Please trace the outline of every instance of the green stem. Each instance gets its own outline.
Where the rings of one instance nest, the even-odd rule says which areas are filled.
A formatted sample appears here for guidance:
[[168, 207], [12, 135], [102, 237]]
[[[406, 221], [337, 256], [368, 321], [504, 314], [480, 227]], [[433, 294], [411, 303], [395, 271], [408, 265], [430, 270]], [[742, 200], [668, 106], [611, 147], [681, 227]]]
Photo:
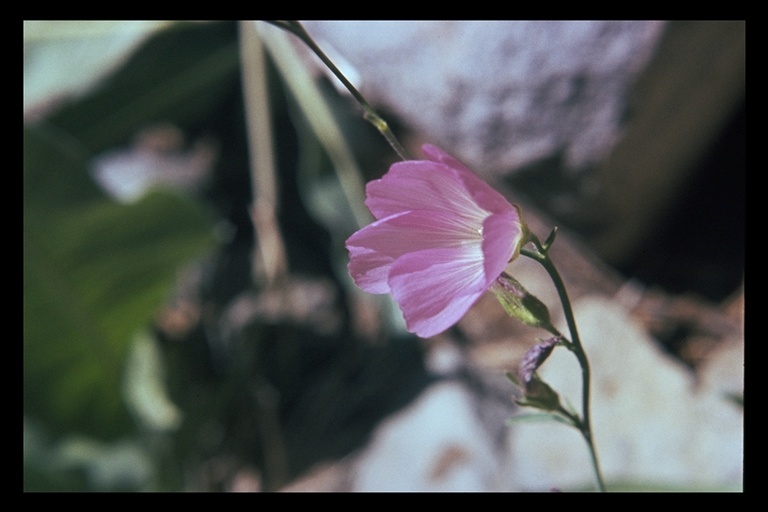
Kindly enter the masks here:
[[557, 290], [564, 312], [571, 337], [571, 347], [578, 360], [582, 370], [582, 419], [578, 423], [578, 427], [588, 446], [595, 474], [598, 488], [602, 493], [606, 490], [600, 467], [592, 434], [590, 415], [590, 369], [588, 359], [581, 343], [573, 312], [566, 288], [561, 277], [554, 264], [548, 255], [549, 248], [554, 240], [554, 230], [543, 246], [534, 235], [531, 241], [536, 247], [536, 251], [522, 249], [520, 254], [535, 260], [541, 264], [550, 276]]
[[318, 46], [300, 22], [293, 20], [265, 20], [269, 23], [293, 34], [300, 38], [322, 61], [328, 68], [343, 84], [362, 108], [364, 112], [363, 118], [375, 126], [385, 138], [401, 159], [405, 160], [409, 159], [405, 150], [399, 142], [385, 120], [379, 116], [362, 95]]

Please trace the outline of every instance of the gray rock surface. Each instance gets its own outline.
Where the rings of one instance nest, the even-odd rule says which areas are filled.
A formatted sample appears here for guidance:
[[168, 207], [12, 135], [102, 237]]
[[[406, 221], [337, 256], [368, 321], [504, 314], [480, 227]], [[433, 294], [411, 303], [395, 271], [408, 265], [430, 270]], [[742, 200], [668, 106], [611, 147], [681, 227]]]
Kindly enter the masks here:
[[[743, 343], [737, 336], [726, 342], [695, 375], [658, 347], [617, 300], [590, 296], [578, 301], [574, 307], [581, 335], [592, 369], [592, 420], [604, 477], [610, 490], [675, 491], [741, 491], [743, 483], [743, 410], [728, 398], [728, 394], [743, 392]], [[338, 463], [321, 466], [283, 490], [290, 491], [426, 492], [532, 492], [593, 490], [594, 478], [584, 439], [574, 429], [557, 422], [520, 422], [507, 425], [505, 419], [482, 419], [487, 407], [463, 381], [439, 381], [425, 390], [413, 403], [381, 422], [365, 448]], [[572, 353], [562, 348], [554, 351], [538, 372], [561, 396], [580, 409], [580, 370]], [[504, 425], [506, 441], [500, 444], [494, 433], [499, 425]], [[446, 346], [434, 345], [432, 355], [442, 357]], [[501, 370], [495, 376], [503, 380]]]
[[307, 21], [306, 29], [359, 87], [370, 102], [388, 108], [433, 142], [444, 146], [471, 165], [488, 172], [507, 173], [542, 158], [562, 154], [566, 167], [580, 168], [604, 157], [620, 134], [627, 92], [649, 59], [665, 24], [661, 22], [572, 21], [370, 22], [349, 21], [337, 22]]

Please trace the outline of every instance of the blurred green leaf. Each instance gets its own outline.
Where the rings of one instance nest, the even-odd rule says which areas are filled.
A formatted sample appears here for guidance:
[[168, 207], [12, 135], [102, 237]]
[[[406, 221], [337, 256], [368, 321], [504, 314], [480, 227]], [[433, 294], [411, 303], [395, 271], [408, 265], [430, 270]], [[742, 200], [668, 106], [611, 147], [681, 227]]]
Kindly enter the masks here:
[[198, 257], [212, 245], [211, 221], [199, 201], [170, 191], [156, 190], [133, 204], [120, 204], [107, 197], [90, 178], [87, 165], [97, 152], [124, 145], [139, 128], [158, 122], [170, 122], [184, 129], [199, 129], [212, 120], [222, 101], [228, 101], [239, 76], [235, 24], [203, 23], [183, 25], [159, 32], [93, 94], [62, 108], [43, 122], [24, 128], [23, 222], [24, 236], [23, 303], [24, 353], [24, 414], [44, 423], [52, 433], [79, 432], [95, 438], [115, 438], [134, 428], [120, 394], [126, 357], [133, 336], [147, 325], [165, 300], [181, 266]]
[[56, 216], [46, 217], [29, 212], [24, 221], [24, 388], [25, 412], [66, 430], [87, 427], [95, 435], [111, 435], [120, 432], [128, 420], [119, 396], [124, 359], [132, 335], [146, 325], [167, 296], [179, 266], [197, 256], [211, 243], [210, 230], [200, 207], [189, 200], [166, 192], [154, 192], [133, 205], [121, 205], [107, 200], [97, 201], [85, 207], [61, 211]]
[[169, 397], [167, 392], [165, 378], [165, 365], [163, 355], [158, 343], [150, 332], [139, 332], [134, 338], [126, 366], [126, 373], [124, 381], [124, 392], [125, 402], [142, 428], [154, 432], [164, 432], [177, 430], [182, 420], [182, 413]]
[[563, 423], [570, 426], [574, 426], [571, 421], [559, 414], [555, 413], [548, 413], [524, 413], [508, 418], [507, 425], [510, 425], [526, 423], [532, 423], [546, 421], [551, 421]]

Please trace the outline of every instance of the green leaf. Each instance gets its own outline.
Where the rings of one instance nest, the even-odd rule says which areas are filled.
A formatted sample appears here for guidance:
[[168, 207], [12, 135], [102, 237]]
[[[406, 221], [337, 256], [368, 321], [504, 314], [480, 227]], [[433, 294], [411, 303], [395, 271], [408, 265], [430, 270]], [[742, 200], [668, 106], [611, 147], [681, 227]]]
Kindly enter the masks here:
[[[119, 204], [106, 198], [96, 189], [83, 190], [88, 184], [82, 177], [86, 172], [77, 158], [70, 158], [58, 147], [30, 129], [25, 131], [24, 244], [23, 284], [24, 288], [24, 412], [62, 430], [87, 429], [92, 435], [111, 436], [123, 431], [130, 422], [120, 398], [120, 382], [126, 351], [132, 335], [147, 324], [167, 296], [179, 266], [202, 254], [212, 243], [210, 225], [201, 207], [190, 199], [168, 192], [157, 191], [130, 205]], [[83, 181], [83, 187], [73, 187], [65, 177]], [[36, 181], [32, 177], [47, 175], [61, 178]], [[49, 156], [43, 160], [34, 151], [41, 151]], [[49, 163], [45, 170], [38, 168], [42, 161]]]
[[211, 220], [199, 201], [168, 191], [154, 191], [132, 205], [114, 203], [94, 182], [88, 172], [90, 160], [99, 152], [125, 146], [140, 129], [158, 123], [171, 123], [186, 133], [206, 132], [224, 104], [240, 91], [236, 23], [182, 23], [163, 30], [146, 42], [124, 65], [81, 100], [64, 105], [46, 119], [24, 129], [23, 218], [24, 242], [23, 297], [24, 415], [43, 423], [51, 433], [78, 432], [94, 438], [116, 438], [134, 427], [121, 396], [121, 386], [132, 336], [146, 327], [166, 299], [180, 267], [200, 256], [212, 246]]
[[522, 388], [522, 384], [521, 384], [517, 375], [516, 375], [512, 372], [506, 372], [506, 376], [516, 387], [517, 388]]
[[523, 423], [530, 423], [546, 421], [553, 421], [563, 423], [570, 426], [573, 426], [572, 422], [568, 419], [557, 413], [523, 413], [512, 417], [507, 420], [507, 424], [511, 425]]
[[126, 404], [131, 410], [138, 423], [145, 429], [156, 432], [172, 431], [178, 428], [182, 420], [182, 414], [180, 410], [171, 400], [167, 393], [165, 378], [165, 368], [161, 348], [150, 332], [138, 332], [133, 341], [126, 366], [126, 375], [124, 381], [124, 393]]

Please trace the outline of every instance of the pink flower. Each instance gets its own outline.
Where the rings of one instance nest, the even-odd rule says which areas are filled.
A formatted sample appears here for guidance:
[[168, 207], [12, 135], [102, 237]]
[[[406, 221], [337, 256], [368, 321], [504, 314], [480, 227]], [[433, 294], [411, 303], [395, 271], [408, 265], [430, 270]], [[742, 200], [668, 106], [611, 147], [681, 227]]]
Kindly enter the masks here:
[[508, 262], [515, 258], [526, 239], [527, 231], [518, 209], [466, 167], [450, 155], [433, 145], [423, 145], [422, 150], [429, 159], [394, 163], [382, 178], [368, 183], [366, 205], [377, 220], [351, 236], [345, 243], [350, 255], [349, 271], [354, 281], [361, 289], [374, 294], [391, 293], [403, 313], [409, 331], [425, 338], [438, 334], [455, 324], [483, 294], [503, 272]]

